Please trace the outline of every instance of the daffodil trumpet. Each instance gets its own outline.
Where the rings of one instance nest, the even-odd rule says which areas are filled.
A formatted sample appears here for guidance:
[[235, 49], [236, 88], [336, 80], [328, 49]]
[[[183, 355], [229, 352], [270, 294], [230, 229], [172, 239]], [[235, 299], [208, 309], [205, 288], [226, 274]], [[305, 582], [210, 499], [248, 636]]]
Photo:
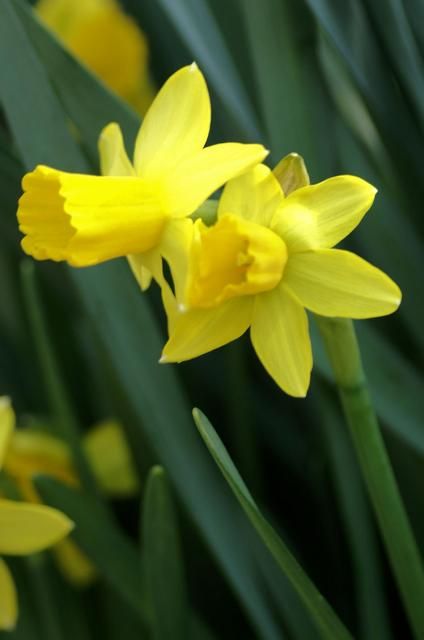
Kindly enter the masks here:
[[264, 159], [268, 152], [261, 144], [226, 143], [205, 147], [211, 120], [210, 101], [205, 79], [195, 63], [174, 73], [163, 86], [148, 111], [136, 138], [133, 164], [128, 158], [119, 126], [112, 122], [101, 133], [99, 141], [100, 160], [102, 176], [76, 174], [41, 165], [23, 178], [23, 194], [19, 202], [18, 221], [23, 234], [22, 247], [25, 252], [39, 260], [65, 261], [76, 267], [89, 266], [126, 255], [143, 290], [149, 285], [152, 274], [160, 280], [162, 257], [169, 258], [183, 246], [191, 232], [192, 221], [189, 217], [214, 192], [230, 179], [242, 173]]

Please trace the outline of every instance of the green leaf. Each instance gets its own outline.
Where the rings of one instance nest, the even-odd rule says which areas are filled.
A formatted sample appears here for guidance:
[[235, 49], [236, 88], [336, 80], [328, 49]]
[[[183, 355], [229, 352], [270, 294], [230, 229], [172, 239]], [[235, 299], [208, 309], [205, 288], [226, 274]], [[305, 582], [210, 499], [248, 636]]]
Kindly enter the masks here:
[[[45, 70], [36, 56], [17, 15], [12, 0], [5, 0], [1, 3], [0, 36], [0, 56], [2, 60], [12, 59], [14, 64], [0, 64], [0, 99], [13, 133], [18, 150], [27, 165], [32, 166], [37, 163], [52, 164], [55, 156], [53, 150], [57, 144], [62, 148], [63, 161], [62, 170], [86, 170], [86, 161], [72, 138], [67, 119], [56, 94], [49, 84]], [[31, 136], [27, 132], [27, 127], [22, 127], [22, 122], [29, 120], [28, 102], [23, 99], [23, 90], [22, 81], [25, 77], [25, 96], [30, 97], [30, 114], [37, 114], [37, 126], [31, 126]], [[26, 64], [30, 60], [31, 73]]]
[[278, 162], [282, 156], [292, 152], [300, 153], [304, 157], [314, 179], [325, 175], [325, 169], [332, 161], [325, 151], [326, 147], [322, 143], [323, 131], [328, 137], [328, 130], [331, 125], [329, 105], [321, 86], [320, 70], [309, 46], [304, 46], [313, 36], [315, 27], [308, 11], [301, 3], [293, 3], [286, 0], [269, 0], [265, 3], [261, 3], [256, 0], [240, 0], [239, 6], [246, 28], [254, 72], [253, 79], [265, 126], [267, 144], [271, 150], [273, 163]]
[[34, 591], [34, 586], [30, 578], [29, 570], [26, 558], [8, 558], [7, 563], [8, 567], [12, 572], [19, 598], [19, 612], [17, 624], [14, 630], [7, 632], [3, 632], [1, 635], [9, 640], [39, 640], [41, 631], [39, 618]]
[[337, 146], [341, 164], [341, 172], [358, 175], [375, 185], [380, 190], [371, 211], [355, 231], [351, 238], [354, 243], [358, 239], [366, 257], [393, 277], [405, 293], [398, 314], [413, 333], [417, 346], [424, 350], [424, 335], [422, 329], [424, 318], [424, 301], [421, 296], [422, 280], [420, 274], [423, 249], [421, 237], [411, 219], [408, 202], [406, 199], [399, 173], [393, 165], [357, 90], [340, 62], [340, 57], [325, 37], [320, 41], [320, 57], [327, 76], [330, 89], [345, 123], [340, 123], [334, 142]]
[[375, 2], [369, 0], [365, 3], [372, 18], [375, 32], [384, 44], [386, 54], [397, 77], [398, 82], [409, 99], [415, 110], [416, 119], [423, 131], [424, 125], [424, 64], [413, 34], [411, 26], [408, 21], [404, 4], [399, 0], [391, 0], [378, 6]]
[[351, 635], [324, 598], [314, 585], [298, 563], [285, 544], [262, 515], [232, 461], [227, 451], [207, 418], [196, 408], [193, 412], [194, 419], [201, 435], [207, 447], [252, 524], [282, 570], [289, 580], [308, 610], [323, 638], [330, 640], [345, 640], [352, 639]]
[[96, 167], [98, 163], [98, 153], [97, 146], [99, 134], [102, 128], [112, 121], [118, 121], [122, 129], [125, 139], [131, 148], [140, 124], [140, 118], [129, 106], [113, 93], [95, 76], [86, 68], [81, 65], [38, 20], [36, 15], [23, 2], [15, 2], [14, 6], [44, 66], [45, 72], [56, 91], [60, 96], [61, 102], [66, 112], [78, 128], [82, 136], [82, 144], [89, 154], [90, 160]]
[[[364, 4], [351, 0], [344, 3], [335, 3], [330, 0], [306, 0], [319, 23], [340, 53], [367, 105], [376, 125], [393, 157], [398, 159], [398, 167], [406, 184], [411, 186], [420, 180], [423, 137], [422, 133], [410, 116], [409, 106], [393, 80], [393, 72], [385, 57], [379, 41], [375, 36]], [[396, 127], [393, 126], [393, 114], [396, 114]]]
[[61, 510], [73, 520], [75, 527], [71, 537], [76, 542], [92, 561], [105, 579], [140, 615], [140, 620], [146, 622], [148, 617], [147, 610], [142, 600], [142, 583], [139, 568], [139, 560], [136, 548], [126, 536], [119, 530], [114, 521], [96, 500], [87, 494], [72, 489], [52, 478], [39, 476], [34, 479], [37, 488], [45, 503]]
[[84, 453], [81, 443], [79, 427], [67, 392], [59, 365], [50, 337], [36, 275], [34, 262], [28, 259], [23, 262], [21, 270], [22, 284], [22, 290], [30, 326], [32, 331], [41, 372], [45, 385], [46, 393], [53, 416], [56, 422], [58, 432], [69, 445], [77, 472], [85, 489], [97, 495], [97, 488], [95, 478]]
[[244, 139], [259, 139], [259, 127], [248, 96], [244, 88], [233, 60], [213, 15], [205, 0], [159, 0], [160, 6], [193, 54], [219, 99], [231, 124], [231, 130], [240, 132], [240, 136]]
[[152, 468], [148, 476], [144, 495], [141, 525], [142, 529], [142, 565], [145, 576], [147, 590], [153, 609], [153, 619], [152, 626], [154, 640], [167, 640], [171, 637], [176, 640], [186, 640], [188, 633], [189, 615], [182, 553], [175, 510], [168, 481], [163, 467], [156, 466]]
[[29, 557], [26, 561], [28, 566], [30, 583], [33, 589], [33, 596], [36, 603], [40, 621], [40, 631], [44, 640], [65, 640], [65, 637], [59, 616], [59, 612], [52, 604], [52, 586], [49, 580], [43, 555], [38, 554], [33, 557]]

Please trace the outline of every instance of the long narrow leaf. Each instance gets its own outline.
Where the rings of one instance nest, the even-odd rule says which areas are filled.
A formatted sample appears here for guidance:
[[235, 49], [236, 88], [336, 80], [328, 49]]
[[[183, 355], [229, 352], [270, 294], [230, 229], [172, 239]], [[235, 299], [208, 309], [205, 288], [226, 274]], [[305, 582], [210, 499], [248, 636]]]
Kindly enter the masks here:
[[323, 638], [330, 640], [350, 640], [352, 636], [297, 562], [285, 544], [263, 516], [257, 506], [227, 452], [224, 446], [208, 420], [199, 410], [195, 409], [193, 413], [196, 424], [205, 443], [214, 459], [248, 517], [250, 521], [284, 573], [290, 581], [293, 587], [297, 592], [308, 610]]
[[153, 611], [153, 635], [156, 640], [166, 640], [171, 637], [176, 640], [187, 640], [189, 616], [182, 554], [175, 511], [168, 482], [163, 467], [154, 467], [149, 474], [144, 495], [141, 526], [143, 534], [142, 541], [142, 564], [145, 574], [146, 584]]
[[259, 139], [259, 127], [248, 96], [242, 84], [237, 70], [213, 15], [205, 0], [159, 0], [159, 4], [180, 34], [207, 75], [209, 81], [231, 121], [234, 130], [239, 132], [244, 139]]

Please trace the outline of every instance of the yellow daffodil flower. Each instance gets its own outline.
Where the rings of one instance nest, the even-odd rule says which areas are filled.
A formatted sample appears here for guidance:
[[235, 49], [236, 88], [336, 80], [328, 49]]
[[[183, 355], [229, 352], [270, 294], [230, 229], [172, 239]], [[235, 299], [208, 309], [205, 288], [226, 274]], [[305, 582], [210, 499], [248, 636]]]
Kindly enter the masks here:
[[[33, 477], [38, 474], [49, 475], [71, 486], [78, 486], [79, 482], [68, 446], [61, 440], [49, 434], [33, 429], [18, 429], [11, 435], [3, 465], [4, 472], [12, 479], [25, 500], [35, 503], [40, 503], [41, 499], [33, 483]], [[111, 419], [97, 424], [88, 431], [83, 440], [83, 447], [100, 488], [110, 497], [127, 497], [135, 494], [139, 487], [129, 449], [120, 424]], [[64, 539], [57, 543], [52, 550], [63, 573], [71, 582], [78, 586], [85, 586], [91, 583], [96, 576], [96, 568], [71, 539]]]
[[200, 218], [195, 222], [189, 255], [185, 262], [181, 257], [178, 264], [179, 278], [175, 283], [179, 311], [170, 311], [170, 337], [163, 351], [162, 362], [181, 361], [196, 357], [238, 338], [250, 327], [250, 337], [257, 355], [270, 375], [281, 388], [292, 396], [305, 396], [309, 385], [312, 357], [306, 309], [327, 317], [369, 318], [386, 315], [396, 310], [400, 303], [401, 293], [396, 284], [377, 268], [350, 252], [332, 248], [355, 228], [373, 203], [376, 189], [362, 179], [351, 176], [333, 177], [318, 184], [299, 188], [285, 197], [279, 182], [270, 169], [263, 165], [258, 166], [228, 183], [219, 202], [217, 223], [207, 228]]
[[129, 256], [133, 270], [143, 289], [149, 284], [148, 270], [157, 274], [161, 269], [161, 256], [167, 257], [189, 232], [192, 221], [188, 218], [204, 201], [211, 194], [226, 182], [260, 162], [268, 153], [262, 145], [227, 143], [204, 147], [210, 128], [210, 101], [205, 80], [195, 63], [179, 70], [169, 78], [153, 102], [140, 129], [135, 144], [134, 167], [130, 162], [124, 148], [121, 132], [117, 124], [109, 124], [101, 134], [99, 142], [103, 177], [66, 173], [44, 166], [39, 166], [23, 178], [24, 193], [19, 202], [18, 218], [21, 230], [25, 235], [22, 244], [24, 251], [39, 260], [49, 259], [66, 261], [73, 266], [88, 266], [122, 256]]
[[106, 85], [134, 106], [143, 115], [154, 98], [154, 91], [148, 70], [148, 46], [145, 36], [135, 21], [123, 11], [117, 0], [84, 0], [80, 2], [73, 0], [39, 0], [35, 8], [42, 21], [62, 40], [74, 55], [103, 80]]
[[[26, 555], [41, 551], [55, 544], [72, 530], [73, 524], [67, 517], [58, 511], [47, 506], [30, 504], [0, 499], [0, 555]], [[4, 561], [0, 557], [0, 629], [9, 630], [15, 626], [17, 615], [17, 597], [13, 578]], [[15, 418], [9, 400], [5, 398], [0, 398], [0, 466], [2, 466], [7, 453], [7, 449], [14, 427]]]

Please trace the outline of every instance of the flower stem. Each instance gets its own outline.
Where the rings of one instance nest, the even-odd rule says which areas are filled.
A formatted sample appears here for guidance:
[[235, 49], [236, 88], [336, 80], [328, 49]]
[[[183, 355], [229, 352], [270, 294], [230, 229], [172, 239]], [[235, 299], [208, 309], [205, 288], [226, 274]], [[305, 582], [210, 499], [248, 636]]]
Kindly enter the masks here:
[[334, 373], [345, 416], [348, 423], [361, 468], [370, 496], [394, 574], [416, 639], [424, 639], [424, 574], [420, 556], [390, 462], [371, 400], [362, 365], [361, 357], [354, 327], [351, 320], [316, 317]]

